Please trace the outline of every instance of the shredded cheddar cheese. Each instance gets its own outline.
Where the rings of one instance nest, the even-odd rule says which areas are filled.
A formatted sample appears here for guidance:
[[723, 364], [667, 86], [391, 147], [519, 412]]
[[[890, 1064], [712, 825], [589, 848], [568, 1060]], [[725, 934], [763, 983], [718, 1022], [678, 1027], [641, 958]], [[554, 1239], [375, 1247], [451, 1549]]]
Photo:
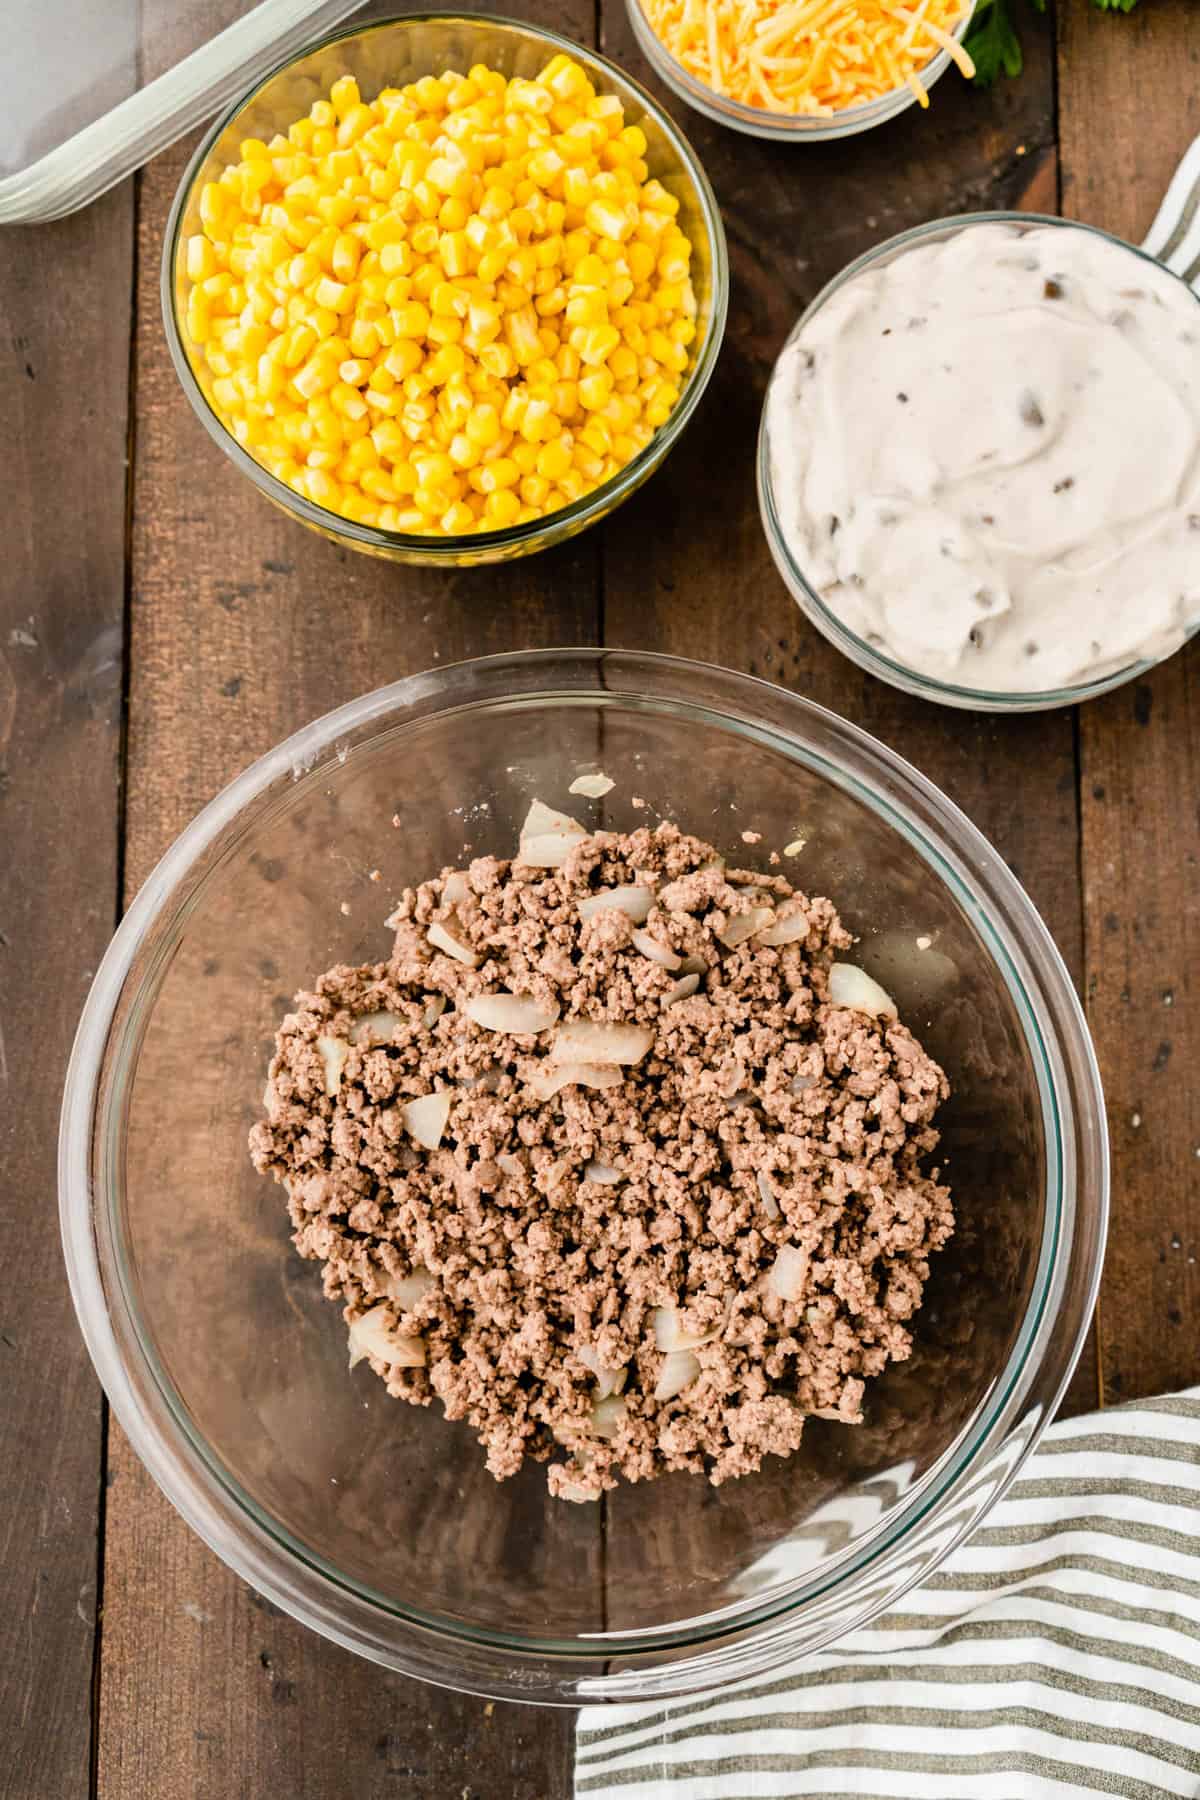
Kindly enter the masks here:
[[939, 50], [944, 50], [968, 79], [974, 74], [973, 62], [953, 33], [971, 9], [971, 0], [919, 0], [912, 6], [894, 0], [641, 0], [647, 22], [666, 50], [689, 74], [728, 99], [778, 114], [828, 116], [907, 86], [923, 108], [930, 101], [920, 73]]

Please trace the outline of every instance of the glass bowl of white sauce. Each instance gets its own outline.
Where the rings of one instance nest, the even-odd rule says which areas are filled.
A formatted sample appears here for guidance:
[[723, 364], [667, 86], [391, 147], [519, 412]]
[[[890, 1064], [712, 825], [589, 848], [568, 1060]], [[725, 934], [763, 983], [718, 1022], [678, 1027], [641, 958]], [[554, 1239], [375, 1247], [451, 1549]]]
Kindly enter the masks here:
[[979, 711], [1031, 711], [1078, 703], [1145, 673], [1200, 631], [1200, 300], [1186, 281], [1145, 253], [1095, 228], [1044, 215], [992, 212], [936, 221], [892, 238], [853, 262], [817, 295], [791, 332], [770, 379], [759, 440], [758, 483], [762, 519], [774, 559], [789, 590], [815, 626], [858, 665], [912, 695]]

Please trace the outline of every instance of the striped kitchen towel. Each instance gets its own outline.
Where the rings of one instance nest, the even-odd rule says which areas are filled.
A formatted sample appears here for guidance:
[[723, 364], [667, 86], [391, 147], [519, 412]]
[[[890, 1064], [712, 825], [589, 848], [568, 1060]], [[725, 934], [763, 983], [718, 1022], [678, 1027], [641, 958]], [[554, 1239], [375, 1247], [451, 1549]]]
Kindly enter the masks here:
[[867, 1800], [1063, 1800], [1064, 1795], [1102, 1793], [1133, 1800], [1200, 1795], [1200, 1393], [1200, 1389], [1056, 1424], [986, 1524], [925, 1586], [904, 1598], [899, 1609], [827, 1651], [714, 1695], [662, 1705], [585, 1709], [579, 1719], [575, 1777], [576, 1800]]

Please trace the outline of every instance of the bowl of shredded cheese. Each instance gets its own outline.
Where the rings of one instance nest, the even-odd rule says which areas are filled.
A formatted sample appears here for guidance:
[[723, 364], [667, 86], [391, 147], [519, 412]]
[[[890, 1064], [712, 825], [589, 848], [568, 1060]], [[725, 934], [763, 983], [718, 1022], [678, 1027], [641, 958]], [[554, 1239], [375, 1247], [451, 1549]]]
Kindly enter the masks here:
[[929, 88], [952, 63], [969, 79], [975, 68], [961, 41], [974, 11], [974, 0], [696, 0], [626, 0], [629, 17], [641, 49], [661, 80], [689, 105], [719, 123], [748, 134], [781, 141], [816, 141], [855, 134], [888, 120], [911, 105], [929, 108]]
[[168, 341], [184, 389], [208, 433], [265, 495], [302, 522], [345, 545], [396, 561], [466, 566], [523, 556], [575, 534], [612, 510], [658, 467], [691, 416], [708, 382], [724, 329], [729, 274], [719, 210], [695, 153], [656, 102], [608, 62], [554, 34], [500, 19], [429, 13], [376, 23], [327, 38], [272, 72], [213, 126], [183, 179], [167, 229], [161, 286]]

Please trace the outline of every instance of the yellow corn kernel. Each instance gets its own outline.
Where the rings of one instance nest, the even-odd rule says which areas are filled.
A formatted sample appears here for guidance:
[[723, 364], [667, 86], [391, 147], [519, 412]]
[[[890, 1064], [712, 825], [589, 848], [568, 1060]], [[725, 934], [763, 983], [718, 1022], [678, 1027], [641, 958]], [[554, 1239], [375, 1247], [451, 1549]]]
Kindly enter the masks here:
[[463, 335], [462, 322], [455, 318], [435, 317], [431, 321], [427, 334], [427, 342], [442, 347], [457, 346]]
[[528, 474], [523, 477], [519, 485], [520, 498], [529, 506], [539, 507], [544, 504], [548, 496], [550, 484], [543, 476], [536, 474]]
[[537, 317], [531, 304], [510, 313], [505, 322], [505, 327], [508, 343], [517, 364], [525, 364], [538, 360], [542, 353], [542, 345], [538, 333]]
[[573, 331], [570, 339], [578, 350], [582, 362], [589, 368], [595, 368], [604, 363], [605, 359], [620, 342], [620, 334], [614, 326], [601, 324]]
[[462, 534], [476, 529], [476, 517], [470, 506], [463, 501], [459, 500], [454, 502], [447, 508], [440, 521], [441, 531], [451, 535]]
[[355, 290], [353, 285], [340, 282], [326, 275], [319, 280], [314, 291], [314, 300], [319, 308], [326, 309], [338, 315], [350, 311], [354, 305]]
[[342, 283], [352, 282], [358, 270], [361, 254], [361, 246], [357, 238], [347, 233], [341, 233], [336, 238], [332, 248], [331, 263], [333, 274]]
[[483, 507], [483, 516], [486, 526], [491, 529], [502, 529], [514, 523], [520, 511], [520, 501], [511, 488], [498, 488], [488, 493]]
[[590, 369], [580, 379], [578, 385], [579, 404], [588, 412], [598, 411], [608, 403], [613, 391], [613, 377], [607, 368]]
[[587, 205], [584, 216], [588, 229], [605, 239], [623, 243], [632, 234], [636, 219], [623, 207], [606, 199], [595, 199]]
[[536, 474], [550, 482], [556, 482], [572, 467], [572, 451], [562, 439], [558, 438], [542, 446], [538, 454], [536, 465]]
[[[362, 102], [357, 82], [352, 76], [346, 75], [334, 82], [330, 90], [328, 103], [317, 102], [312, 109], [314, 124], [329, 125], [335, 119], [339, 121], [345, 118], [351, 110]], [[318, 118], [318, 108], [322, 109]]]
[[467, 435], [472, 442], [481, 448], [487, 448], [499, 441], [502, 429], [499, 415], [495, 406], [487, 403], [481, 403], [474, 407], [466, 420], [464, 428]]
[[330, 390], [330, 400], [333, 407], [347, 418], [357, 420], [366, 417], [368, 409], [366, 401], [356, 387], [340, 381]]
[[348, 335], [349, 347], [356, 358], [370, 358], [377, 353], [380, 347], [380, 338], [376, 323], [357, 316], [351, 324]]
[[391, 314], [391, 323], [398, 338], [421, 339], [427, 334], [431, 321], [429, 310], [420, 300], [414, 300], [394, 309]]
[[449, 443], [447, 453], [454, 466], [458, 469], [470, 469], [480, 462], [481, 452], [480, 447], [473, 443], [465, 431], [455, 432]]
[[186, 272], [189, 279], [194, 282], [200, 282], [215, 273], [218, 267], [216, 253], [213, 245], [203, 233], [191, 235], [188, 241], [186, 256]]
[[516, 461], [509, 457], [502, 456], [485, 463], [477, 472], [479, 492], [490, 494], [499, 489], [515, 487], [521, 477], [521, 471]]
[[299, 478], [304, 483], [302, 490], [314, 503], [329, 510], [337, 510], [343, 498], [344, 490], [328, 471], [317, 468], [308, 470]]

